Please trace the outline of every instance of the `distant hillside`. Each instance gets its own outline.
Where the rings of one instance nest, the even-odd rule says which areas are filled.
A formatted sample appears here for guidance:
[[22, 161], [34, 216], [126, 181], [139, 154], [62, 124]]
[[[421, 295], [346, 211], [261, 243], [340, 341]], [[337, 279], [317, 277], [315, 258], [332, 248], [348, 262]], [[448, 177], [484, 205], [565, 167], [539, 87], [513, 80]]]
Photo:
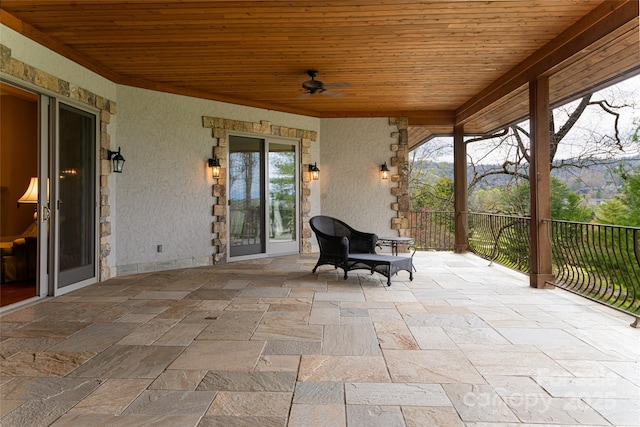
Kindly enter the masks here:
[[[609, 165], [594, 164], [586, 168], [580, 168], [567, 167], [552, 170], [552, 175], [564, 182], [572, 190], [582, 195], [587, 199], [609, 199], [619, 192], [622, 179], [615, 171], [621, 164], [628, 168], [640, 168], [640, 159], [632, 158], [630, 159], [621, 159]], [[424, 170], [430, 181], [435, 181], [445, 175], [453, 180], [453, 163], [445, 162], [427, 162], [418, 162], [412, 167]], [[501, 174], [488, 176], [475, 186], [475, 190], [505, 186], [514, 179], [510, 176]], [[477, 173], [482, 173], [489, 170], [497, 168], [501, 165], [476, 165]], [[467, 176], [471, 179], [473, 172], [469, 166]]]

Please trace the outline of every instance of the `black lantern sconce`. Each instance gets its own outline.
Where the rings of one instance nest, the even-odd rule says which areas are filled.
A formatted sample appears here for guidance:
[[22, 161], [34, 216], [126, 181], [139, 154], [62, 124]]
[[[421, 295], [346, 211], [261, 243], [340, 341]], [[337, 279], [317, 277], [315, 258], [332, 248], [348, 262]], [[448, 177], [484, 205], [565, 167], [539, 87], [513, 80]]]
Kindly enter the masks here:
[[208, 166], [212, 168], [212, 177], [217, 179], [220, 175], [220, 169], [221, 167], [220, 162], [218, 158], [214, 156], [214, 158], [212, 158], [208, 159]]
[[382, 164], [380, 169], [381, 177], [384, 180], [388, 179], [389, 174], [390, 170], [385, 161], [385, 163]]
[[118, 173], [122, 173], [123, 167], [125, 160], [123, 156], [121, 154], [121, 147], [119, 147], [117, 152], [115, 151], [107, 150], [107, 156], [108, 160], [111, 160], [113, 165], [113, 172]]
[[313, 162], [315, 163], [313, 165], [309, 164], [308, 166], [308, 170], [313, 180], [318, 180], [319, 178], [319, 174], [320, 170], [317, 166], [317, 162]]

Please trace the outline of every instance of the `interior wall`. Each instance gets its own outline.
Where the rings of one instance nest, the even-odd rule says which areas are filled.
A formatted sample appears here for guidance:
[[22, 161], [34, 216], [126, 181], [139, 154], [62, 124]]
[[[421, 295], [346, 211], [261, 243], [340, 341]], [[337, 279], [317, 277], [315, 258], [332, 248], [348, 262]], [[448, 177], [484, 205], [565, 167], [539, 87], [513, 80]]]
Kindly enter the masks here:
[[397, 215], [390, 206], [397, 200], [391, 193], [392, 179], [382, 180], [380, 176], [380, 167], [385, 161], [391, 170], [391, 175], [397, 172], [395, 167], [391, 167], [391, 158], [395, 155], [390, 146], [398, 141], [391, 135], [397, 130], [395, 126], [390, 126], [388, 118], [364, 118], [362, 119], [322, 119], [321, 124], [322, 140], [319, 167], [321, 171], [321, 202], [322, 214], [339, 218], [358, 230], [376, 233], [380, 236], [398, 236], [391, 228], [391, 219]]
[[[213, 202], [212, 187], [213, 181], [205, 161], [212, 156], [214, 140], [211, 129], [203, 127], [203, 116], [218, 117], [252, 122], [269, 121], [274, 125], [319, 131], [319, 119], [181, 96], [119, 85], [117, 94], [118, 110], [117, 139], [126, 160], [123, 173], [117, 176], [116, 216], [118, 220], [116, 234], [118, 275], [173, 266], [188, 265], [190, 258], [197, 263], [212, 256], [212, 210]], [[312, 189], [312, 205], [319, 205], [319, 192]], [[157, 246], [162, 244], [162, 252], [158, 252]]]
[[30, 204], [17, 205], [17, 201], [27, 189], [31, 178], [37, 176], [37, 168], [38, 160], [37, 155], [38, 139], [37, 135], [38, 123], [37, 102], [10, 95], [2, 94], [0, 98], [0, 159], [0, 234], [4, 240], [11, 240], [24, 232], [33, 222], [34, 205]]

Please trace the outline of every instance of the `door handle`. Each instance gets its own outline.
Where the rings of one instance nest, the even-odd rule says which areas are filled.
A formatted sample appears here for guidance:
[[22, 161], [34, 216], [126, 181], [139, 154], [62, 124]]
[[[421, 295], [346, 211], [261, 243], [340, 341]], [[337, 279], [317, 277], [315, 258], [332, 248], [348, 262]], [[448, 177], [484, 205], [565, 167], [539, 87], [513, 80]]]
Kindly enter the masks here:
[[50, 209], [46, 206], [42, 206], [41, 210], [41, 214], [40, 216], [42, 224], [50, 219]]

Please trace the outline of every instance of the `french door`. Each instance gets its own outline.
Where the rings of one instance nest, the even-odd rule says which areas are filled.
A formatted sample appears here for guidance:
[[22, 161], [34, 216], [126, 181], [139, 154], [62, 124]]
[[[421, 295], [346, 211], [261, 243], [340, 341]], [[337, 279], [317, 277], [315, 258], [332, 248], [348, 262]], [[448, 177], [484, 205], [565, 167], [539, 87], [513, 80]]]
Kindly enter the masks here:
[[229, 221], [229, 254], [231, 258], [239, 259], [261, 256], [272, 256], [299, 252], [298, 211], [298, 143], [290, 140], [268, 139], [231, 135], [229, 141], [228, 178], [229, 186]]

